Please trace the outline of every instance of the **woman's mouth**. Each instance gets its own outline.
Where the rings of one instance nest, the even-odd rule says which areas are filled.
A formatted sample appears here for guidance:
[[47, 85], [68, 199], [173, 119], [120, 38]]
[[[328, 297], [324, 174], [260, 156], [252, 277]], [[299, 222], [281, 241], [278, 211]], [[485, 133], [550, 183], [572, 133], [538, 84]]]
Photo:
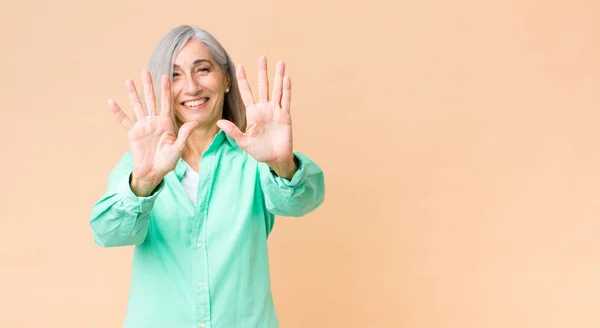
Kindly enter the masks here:
[[183, 102], [182, 105], [192, 110], [195, 110], [200, 108], [203, 107], [204, 103], [205, 105], [209, 99], [210, 98], [205, 97], [201, 98]]

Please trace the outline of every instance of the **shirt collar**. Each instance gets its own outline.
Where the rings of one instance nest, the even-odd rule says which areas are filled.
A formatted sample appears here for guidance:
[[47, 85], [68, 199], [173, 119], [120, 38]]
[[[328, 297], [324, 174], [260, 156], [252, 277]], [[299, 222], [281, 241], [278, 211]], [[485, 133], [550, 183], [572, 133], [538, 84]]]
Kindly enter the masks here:
[[[237, 147], [237, 144], [233, 138], [225, 133], [223, 130], [219, 130], [219, 131], [215, 136], [208, 148], [207, 151], [213, 151], [220, 147], [225, 142], [229, 143], [229, 145], [233, 147]], [[180, 182], [187, 171], [187, 166], [185, 162], [181, 157], [179, 159], [174, 170], [174, 172]]]

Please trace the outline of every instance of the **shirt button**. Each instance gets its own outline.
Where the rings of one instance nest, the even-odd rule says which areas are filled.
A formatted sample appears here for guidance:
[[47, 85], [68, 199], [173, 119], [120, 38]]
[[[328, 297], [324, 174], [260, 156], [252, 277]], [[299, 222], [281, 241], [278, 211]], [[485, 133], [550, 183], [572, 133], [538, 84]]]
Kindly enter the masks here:
[[202, 282], [198, 282], [198, 286], [201, 287], [203, 286], [203, 283]]
[[200, 324], [200, 328], [205, 328], [205, 324]]
[[203, 244], [199, 242], [195, 245], [199, 248], [200, 248], [204, 245]]

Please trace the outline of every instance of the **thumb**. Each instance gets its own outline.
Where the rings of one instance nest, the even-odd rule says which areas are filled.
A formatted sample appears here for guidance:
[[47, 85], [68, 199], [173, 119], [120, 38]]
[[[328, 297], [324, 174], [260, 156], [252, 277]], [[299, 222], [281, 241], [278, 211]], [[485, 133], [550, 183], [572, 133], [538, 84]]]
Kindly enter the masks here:
[[198, 124], [200, 122], [187, 122], [181, 126], [179, 130], [178, 135], [176, 142], [176, 145], [178, 149], [183, 149], [186, 139], [190, 136], [192, 132]]
[[221, 129], [227, 134], [229, 135], [239, 144], [241, 138], [242, 138], [243, 134], [240, 130], [235, 124], [230, 121], [222, 119], [217, 121], [217, 126]]

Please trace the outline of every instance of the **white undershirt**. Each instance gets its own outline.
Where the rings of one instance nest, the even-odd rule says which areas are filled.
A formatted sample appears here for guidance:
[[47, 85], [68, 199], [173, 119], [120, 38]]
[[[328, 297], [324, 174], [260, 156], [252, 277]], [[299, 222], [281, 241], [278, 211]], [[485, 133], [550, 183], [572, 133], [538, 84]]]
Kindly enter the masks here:
[[194, 171], [194, 170], [190, 165], [185, 162], [187, 168], [185, 173], [181, 181], [181, 183], [185, 191], [189, 196], [191, 200], [195, 203], [196, 199], [199, 178], [198, 173]]

